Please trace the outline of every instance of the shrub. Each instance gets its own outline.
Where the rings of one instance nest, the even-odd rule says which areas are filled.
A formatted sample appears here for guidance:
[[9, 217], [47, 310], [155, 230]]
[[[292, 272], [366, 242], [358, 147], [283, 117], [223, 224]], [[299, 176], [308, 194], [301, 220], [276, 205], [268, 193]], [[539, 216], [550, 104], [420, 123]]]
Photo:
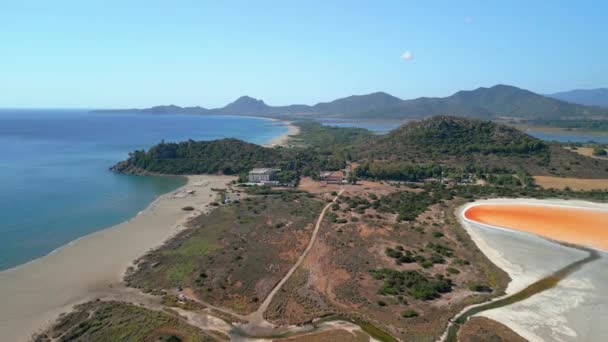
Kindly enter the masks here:
[[193, 211], [194, 209], [194, 207], [190, 206], [186, 206], [181, 209], [184, 211]]
[[407, 309], [401, 313], [402, 317], [407, 318], [411, 318], [419, 316], [417, 315], [419, 314], [415, 311], [411, 309]]
[[492, 288], [485, 284], [480, 283], [475, 281], [473, 281], [469, 283], [468, 286], [471, 291], [478, 292], [492, 292]]
[[593, 155], [598, 156], [607, 156], [608, 154], [608, 152], [603, 148], [599, 146], [595, 146], [593, 150]]
[[436, 231], [435, 230], [432, 234], [433, 237], [436, 238], [440, 238], [444, 236], [444, 234], [440, 232]]
[[461, 272], [457, 269], [452, 267], [448, 267], [446, 270], [447, 273], [452, 274], [458, 274]]

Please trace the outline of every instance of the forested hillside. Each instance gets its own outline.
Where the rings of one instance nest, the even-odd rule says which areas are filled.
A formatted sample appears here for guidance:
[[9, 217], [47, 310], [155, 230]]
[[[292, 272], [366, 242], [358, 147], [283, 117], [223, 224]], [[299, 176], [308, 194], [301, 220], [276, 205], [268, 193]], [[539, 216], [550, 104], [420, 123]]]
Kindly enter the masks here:
[[489, 121], [445, 116], [437, 116], [429, 119], [405, 125], [370, 143], [358, 145], [356, 159], [363, 163], [361, 173], [371, 177], [390, 179], [409, 179], [414, 174], [430, 177], [436, 177], [442, 173], [515, 173], [520, 172], [537, 175], [577, 176], [584, 178], [597, 178], [608, 177], [608, 163], [583, 157], [555, 145], [549, 144], [528, 135], [514, 128]]
[[271, 167], [280, 168], [286, 173], [285, 178], [292, 179], [301, 176], [316, 176], [320, 170], [336, 170], [344, 167], [347, 161], [356, 162], [359, 166], [357, 173], [360, 177], [370, 178], [415, 181], [428, 178], [445, 177], [456, 179], [465, 179], [470, 175], [486, 178], [495, 184], [528, 183], [530, 175], [574, 176], [584, 178], [608, 178], [608, 161], [588, 158], [566, 150], [560, 146], [543, 142], [511, 127], [487, 121], [446, 116], [438, 116], [422, 121], [409, 123], [383, 136], [375, 135], [365, 129], [328, 127], [314, 122], [300, 122], [301, 134], [291, 142], [294, 147], [268, 148], [234, 139], [225, 139], [213, 141], [189, 141], [178, 143], [161, 143], [146, 151], [133, 151], [127, 160], [117, 164], [112, 169], [120, 172], [140, 174], [243, 174], [255, 167]]

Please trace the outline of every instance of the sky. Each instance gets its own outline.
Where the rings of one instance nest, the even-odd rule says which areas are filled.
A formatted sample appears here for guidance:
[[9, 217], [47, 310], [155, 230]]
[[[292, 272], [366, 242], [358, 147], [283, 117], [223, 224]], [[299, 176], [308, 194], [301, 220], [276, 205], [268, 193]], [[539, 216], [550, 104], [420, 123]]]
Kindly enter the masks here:
[[541, 93], [548, 93], [578, 88], [608, 87], [608, 1], [387, 1], [328, 0], [286, 1], [187, 1], [123, 0], [55, 1], [0, 0], [0, 108], [137, 108], [165, 104], [186, 106], [221, 107], [243, 95], [259, 98], [272, 105], [311, 104], [356, 94], [384, 91], [404, 99], [426, 96], [447, 96], [457, 91], [498, 84], [509, 84]]

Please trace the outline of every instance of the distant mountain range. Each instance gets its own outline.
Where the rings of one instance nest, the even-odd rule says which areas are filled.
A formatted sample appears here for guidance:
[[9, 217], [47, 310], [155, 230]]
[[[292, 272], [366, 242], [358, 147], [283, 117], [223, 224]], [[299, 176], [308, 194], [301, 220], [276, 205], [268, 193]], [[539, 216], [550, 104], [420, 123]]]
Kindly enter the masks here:
[[429, 98], [425, 97], [408, 100], [404, 100], [383, 92], [378, 92], [365, 95], [356, 95], [310, 106], [306, 105], [272, 106], [268, 105], [262, 100], [244, 96], [222, 108], [208, 109], [201, 107], [160, 106], [144, 109], [132, 109], [110, 110], [114, 112], [137, 112], [155, 114], [215, 114], [283, 117], [288, 116], [315, 116], [370, 119], [413, 119], [439, 115], [451, 115], [474, 118], [523, 120], [550, 119], [608, 118], [608, 109], [572, 103], [534, 93], [530, 91], [507, 85], [497, 85], [489, 88], [480, 88], [469, 91], [460, 91], [450, 96], [442, 98]]
[[556, 99], [573, 103], [585, 105], [596, 106], [608, 107], [608, 88], [598, 88], [596, 89], [580, 89], [568, 91], [560, 92], [552, 94], [546, 95]]

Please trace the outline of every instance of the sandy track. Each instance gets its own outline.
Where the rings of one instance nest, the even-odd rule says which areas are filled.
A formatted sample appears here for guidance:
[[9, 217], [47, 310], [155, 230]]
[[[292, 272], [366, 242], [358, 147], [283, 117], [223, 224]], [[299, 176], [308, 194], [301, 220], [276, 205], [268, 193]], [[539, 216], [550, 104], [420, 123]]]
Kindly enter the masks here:
[[263, 316], [274, 297], [302, 263], [312, 248], [317, 238], [321, 225], [323, 219], [326, 212], [331, 206], [340, 196], [345, 190], [341, 189], [331, 202], [324, 207], [318, 218], [308, 245], [296, 262], [283, 278], [277, 284], [265, 299], [257, 310], [246, 317], [249, 322], [243, 329], [251, 332], [256, 330], [261, 327], [272, 327], [273, 325], [265, 320]]

